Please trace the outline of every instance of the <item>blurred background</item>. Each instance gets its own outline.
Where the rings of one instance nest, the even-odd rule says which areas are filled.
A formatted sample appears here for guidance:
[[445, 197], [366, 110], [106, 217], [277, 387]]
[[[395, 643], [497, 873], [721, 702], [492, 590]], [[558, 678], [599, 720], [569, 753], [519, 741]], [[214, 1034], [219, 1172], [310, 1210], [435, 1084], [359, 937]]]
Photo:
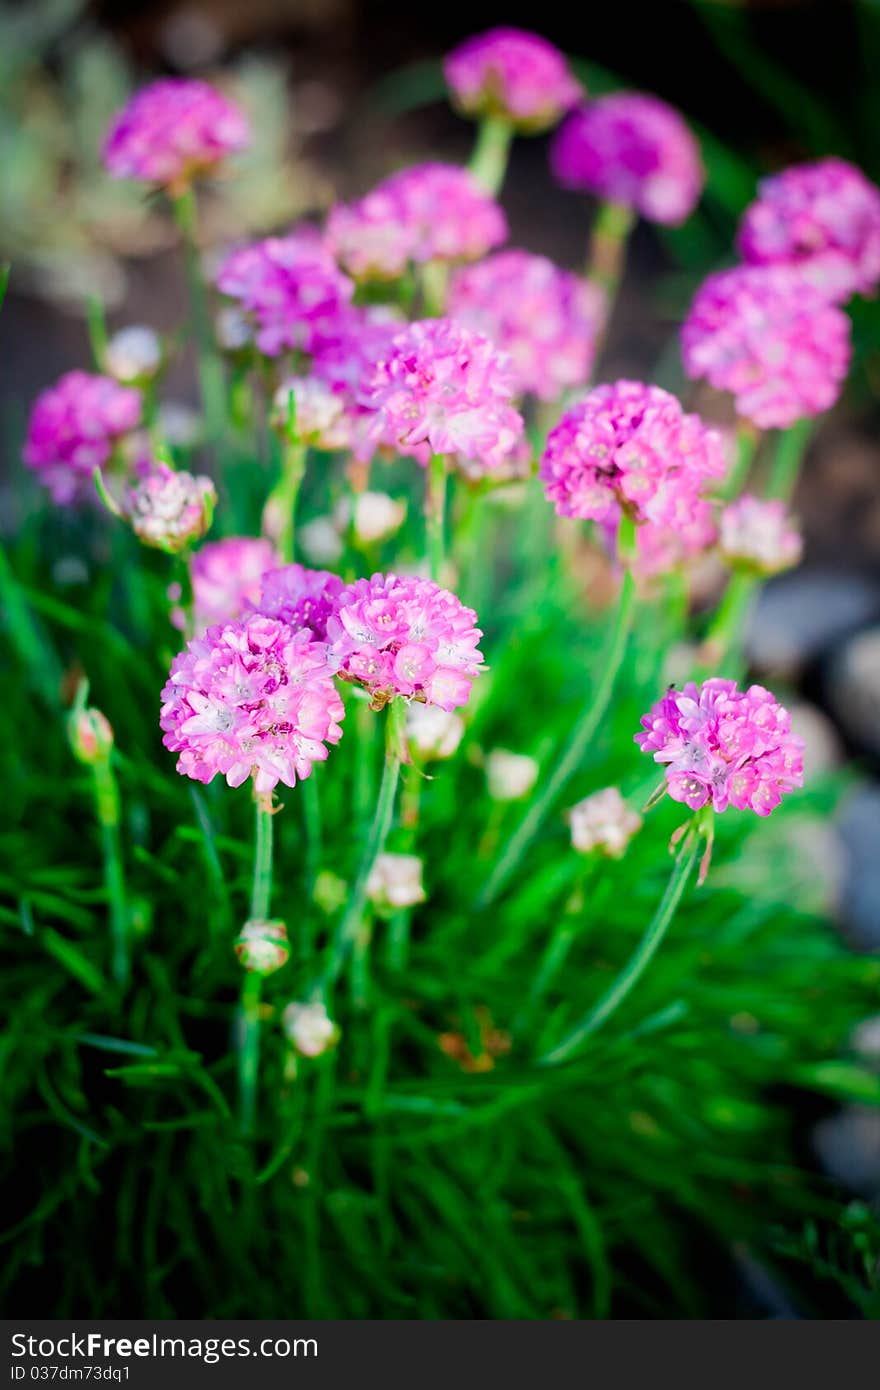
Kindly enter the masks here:
[[[211, 189], [204, 206], [206, 240], [217, 247], [322, 213], [336, 197], [360, 194], [392, 168], [425, 157], [466, 160], [474, 133], [446, 104], [439, 61], [460, 38], [500, 22], [536, 28], [568, 53], [592, 93], [627, 84], [652, 90], [681, 109], [700, 135], [709, 176], [704, 200], [686, 227], [672, 231], [640, 224], [634, 239], [622, 298], [601, 366], [601, 376], [642, 375], [682, 394], [687, 404], [724, 414], [683, 379], [675, 332], [694, 289], [709, 271], [732, 260], [733, 231], [759, 177], [788, 163], [834, 153], [851, 160], [880, 182], [880, 113], [874, 77], [880, 68], [880, 0], [619, 0], [607, 5], [450, 3], [414, 6], [410, 0], [213, 0], [87, 3], [83, 0], [0, 3], [0, 257], [14, 263], [2, 325], [0, 528], [14, 534], [25, 511], [43, 502], [22, 474], [18, 457], [26, 414], [36, 393], [66, 369], [90, 364], [84, 309], [90, 295], [103, 301], [113, 328], [142, 321], [168, 332], [179, 322], [182, 292], [171, 224], [138, 187], [109, 181], [100, 168], [99, 149], [109, 118], [132, 88], [157, 73], [199, 74], [226, 84], [251, 114], [256, 139], [236, 177]], [[805, 525], [806, 557], [802, 567], [767, 586], [750, 627], [750, 660], [755, 676], [796, 687], [814, 772], [852, 759], [857, 772], [834, 827], [818, 851], [843, 934], [860, 951], [880, 947], [880, 306], [854, 302], [855, 361], [846, 394], [815, 436], [795, 508]], [[590, 210], [584, 201], [556, 189], [548, 173], [546, 138], [517, 141], [504, 197], [515, 243], [574, 267], [583, 257]], [[880, 1112], [852, 1109], [828, 1121], [816, 1140], [823, 1163], [862, 1194], [880, 1192]], [[195, 397], [191, 362], [176, 360], [165, 389], [184, 407]]]

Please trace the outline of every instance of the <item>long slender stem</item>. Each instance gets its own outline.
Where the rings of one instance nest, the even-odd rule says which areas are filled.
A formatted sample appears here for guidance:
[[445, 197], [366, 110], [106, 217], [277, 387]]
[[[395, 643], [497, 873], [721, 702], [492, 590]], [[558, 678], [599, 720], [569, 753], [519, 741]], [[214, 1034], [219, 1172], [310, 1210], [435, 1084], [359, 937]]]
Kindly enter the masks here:
[[719, 670], [738, 644], [751, 603], [761, 581], [759, 576], [743, 571], [732, 575], [706, 635], [702, 648], [699, 673], [701, 678]]
[[506, 173], [514, 131], [510, 123], [500, 118], [491, 116], [483, 119], [479, 125], [474, 149], [468, 166], [470, 171], [490, 194], [497, 195], [502, 187]]
[[365, 908], [367, 882], [376, 857], [382, 853], [392, 825], [396, 795], [400, 776], [405, 704], [398, 700], [388, 706], [386, 732], [386, 752], [384, 770], [372, 821], [347, 906], [331, 946], [324, 976], [325, 989], [331, 987], [339, 976], [359, 931]]
[[676, 860], [674, 868], [660, 904], [637, 948], [615, 981], [580, 1023], [554, 1048], [541, 1059], [543, 1065], [553, 1065], [565, 1061], [612, 1016], [632, 991], [645, 972], [667, 933], [696, 864], [700, 842], [699, 834], [692, 830]]
[[[262, 988], [262, 976], [258, 970], [245, 970], [241, 995], [238, 1054], [240, 1129], [245, 1136], [253, 1132], [256, 1117], [259, 1073], [260, 1038], [260, 1015]], [[251, 920], [266, 920], [270, 911], [272, 882], [274, 817], [271, 809], [259, 798], [256, 803], [254, 868], [250, 906]]]
[[516, 869], [558, 797], [581, 764], [585, 752], [606, 714], [624, 657], [633, 619], [635, 603], [635, 585], [631, 570], [626, 568], [616, 612], [600, 661], [600, 676], [590, 704], [577, 724], [567, 745], [554, 768], [541, 784], [541, 790], [531, 805], [525, 817], [507, 843], [478, 899], [478, 906], [484, 907], [496, 898]]
[[250, 912], [250, 918], [257, 920], [265, 920], [270, 912], [272, 880], [274, 824], [274, 814], [259, 799], [256, 804], [255, 817], [255, 853]]
[[430, 576], [436, 583], [441, 581], [445, 558], [445, 521], [447, 480], [448, 474], [445, 456], [432, 454], [428, 468], [425, 503], [427, 548], [430, 566]]
[[723, 488], [723, 496], [725, 500], [734, 501], [743, 490], [761, 440], [761, 433], [750, 422], [741, 420], [737, 424], [737, 457]]
[[101, 831], [105, 887], [109, 904], [112, 947], [112, 974], [117, 983], [124, 987], [129, 979], [130, 967], [129, 917], [120, 836], [120, 801], [117, 781], [109, 757], [93, 764], [93, 779], [97, 816]]
[[629, 236], [636, 220], [635, 214], [631, 209], [612, 202], [603, 202], [599, 206], [590, 239], [586, 269], [587, 279], [597, 285], [605, 294], [606, 306], [602, 340], [606, 335], [623, 275]]
[[284, 445], [281, 476], [267, 499], [263, 513], [262, 528], [265, 535], [274, 541], [283, 561], [291, 564], [295, 555], [295, 517], [298, 498], [305, 472], [307, 451], [305, 445], [289, 439]]
[[208, 437], [215, 444], [223, 438], [226, 424], [225, 390], [222, 364], [214, 343], [205, 285], [203, 280], [197, 241], [197, 212], [195, 196], [191, 188], [171, 199], [175, 218], [182, 240], [197, 348], [199, 381]]
[[767, 492], [768, 497], [789, 501], [797, 484], [804, 455], [814, 424], [812, 419], [804, 418], [780, 433], [771, 469]]

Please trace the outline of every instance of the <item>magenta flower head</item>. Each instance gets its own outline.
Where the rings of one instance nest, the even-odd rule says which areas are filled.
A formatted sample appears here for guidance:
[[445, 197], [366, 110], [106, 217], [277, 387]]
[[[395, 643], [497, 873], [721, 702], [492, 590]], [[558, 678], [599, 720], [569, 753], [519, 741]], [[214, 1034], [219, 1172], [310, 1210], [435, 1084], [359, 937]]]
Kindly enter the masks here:
[[762, 499], [747, 493], [723, 509], [720, 519], [720, 549], [725, 559], [735, 566], [751, 570], [763, 575], [774, 574], [797, 565], [802, 555], [802, 539], [796, 527], [792, 522], [782, 501]]
[[[231, 537], [202, 546], [193, 556], [191, 565], [194, 615], [196, 631], [203, 631], [210, 626], [240, 618], [259, 598], [263, 576], [281, 565], [280, 556], [268, 540], [248, 537]], [[183, 628], [183, 615], [179, 612], [171, 615], [176, 626]]]
[[143, 408], [138, 390], [121, 386], [111, 378], [73, 370], [63, 376], [55, 385], [41, 393], [32, 409], [24, 451], [25, 464], [37, 471], [59, 505], [68, 504], [85, 493], [94, 491], [93, 474], [108, 462], [118, 440], [138, 426]]
[[719, 812], [731, 806], [766, 816], [778, 805], [783, 794], [803, 784], [803, 740], [792, 734], [790, 716], [769, 691], [756, 684], [741, 692], [733, 681], [713, 677], [699, 686], [690, 682], [680, 691], [671, 688], [641, 721], [644, 731], [634, 736], [642, 751], [654, 754], [654, 761], [666, 765], [666, 785], [671, 797], [695, 810], [710, 804]]
[[327, 571], [309, 569], [297, 563], [293, 563], [279, 569], [273, 570], [263, 576], [259, 598], [253, 606], [257, 612], [285, 623], [296, 631], [306, 630], [319, 642], [327, 639], [327, 625], [338, 604], [340, 596], [345, 586], [341, 578]]
[[376, 441], [412, 454], [424, 465], [433, 453], [467, 461], [478, 460], [486, 473], [501, 466], [523, 433], [523, 418], [511, 404], [517, 385], [509, 358], [495, 349], [488, 339], [447, 318], [413, 322], [393, 338], [385, 356], [378, 362], [371, 380], [366, 383], [361, 401], [375, 412], [373, 436]]
[[509, 230], [501, 207], [468, 171], [452, 164], [428, 163], [405, 169], [387, 178], [359, 202], [335, 207], [327, 220], [326, 245], [344, 269], [357, 279], [396, 279], [413, 263], [474, 261], [505, 241]]
[[332, 661], [341, 677], [370, 692], [374, 708], [381, 708], [396, 696], [433, 705], [449, 711], [468, 702], [472, 681], [480, 673], [482, 657], [477, 647], [481, 633], [476, 627], [476, 613], [462, 605], [457, 597], [430, 580], [403, 576], [375, 574], [369, 579], [361, 579], [344, 589], [327, 626]]
[[127, 494], [124, 512], [134, 532], [145, 545], [174, 554], [179, 553], [203, 537], [210, 527], [217, 498], [215, 487], [209, 478], [175, 470], [163, 462], [147, 465], [141, 478]]
[[234, 104], [208, 84], [198, 80], [170, 78], [153, 82], [136, 93], [113, 122], [105, 140], [103, 155], [105, 167], [113, 177], [131, 179], [167, 188], [172, 195], [183, 193], [195, 177], [213, 168], [226, 156], [247, 146], [250, 134], [246, 117]]
[[605, 299], [598, 287], [558, 267], [544, 257], [517, 250], [504, 251], [454, 273], [447, 307], [451, 318], [486, 337], [510, 356], [519, 391], [532, 393], [544, 400], [555, 400], [566, 390], [586, 383], [594, 360], [596, 339], [604, 317]]
[[353, 283], [339, 269], [316, 235], [308, 231], [298, 231], [282, 238], [272, 237], [233, 251], [220, 268], [216, 282], [222, 293], [237, 301], [254, 323], [256, 345], [263, 354], [274, 357], [289, 349], [313, 353], [339, 336], [340, 324], [353, 293]]
[[852, 165], [835, 157], [793, 167], [760, 182], [757, 199], [745, 210], [738, 234], [738, 248], [745, 261], [758, 264], [780, 264], [798, 267], [811, 284], [833, 300], [842, 302], [855, 293], [872, 294], [880, 281], [880, 190]]
[[690, 215], [699, 199], [705, 179], [698, 142], [679, 113], [654, 96], [633, 92], [621, 92], [598, 98], [570, 114], [557, 133], [551, 150], [551, 167], [556, 178], [565, 187], [594, 194], [603, 199], [631, 209], [650, 221], [676, 226]]
[[800, 273], [781, 267], [741, 266], [709, 276], [697, 293], [680, 332], [685, 369], [690, 378], [705, 378], [714, 388], [732, 393], [738, 413], [760, 428], [786, 428], [799, 419], [820, 414], [835, 403], [847, 371], [850, 354], [850, 322], [844, 313], [804, 281]]
[[546, 495], [559, 515], [594, 520], [607, 528], [616, 525], [625, 511], [641, 527], [682, 531], [703, 521], [702, 488], [727, 470], [721, 436], [695, 416], [684, 412], [677, 398], [657, 387], [624, 380], [611, 385], [600, 385], [566, 413], [548, 437], [540, 469]]
[[280, 782], [290, 787], [310, 775], [312, 764], [329, 756], [325, 745], [339, 742], [344, 708], [334, 683], [323, 646], [276, 620], [256, 615], [241, 622], [214, 626], [203, 637], [193, 639], [172, 663], [168, 682], [163, 690], [160, 722], [166, 748], [179, 754], [177, 771], [206, 784], [219, 772], [233, 788], [253, 777], [255, 793], [264, 797]]
[[572, 74], [562, 53], [538, 35], [511, 27], [499, 27], [468, 39], [450, 53], [444, 63], [444, 75], [456, 106], [468, 117], [499, 117], [523, 132], [540, 132], [555, 124], [563, 113], [582, 100], [583, 90]]

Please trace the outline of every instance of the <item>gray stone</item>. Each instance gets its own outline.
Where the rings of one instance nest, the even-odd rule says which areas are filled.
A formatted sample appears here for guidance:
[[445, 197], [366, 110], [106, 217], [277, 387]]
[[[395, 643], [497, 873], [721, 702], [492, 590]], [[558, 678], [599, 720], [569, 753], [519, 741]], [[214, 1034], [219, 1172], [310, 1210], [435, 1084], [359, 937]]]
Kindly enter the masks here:
[[845, 642], [829, 663], [827, 697], [832, 710], [841, 728], [856, 743], [875, 754], [880, 754], [880, 626], [875, 626], [857, 634]]
[[851, 1105], [819, 1122], [813, 1130], [813, 1146], [821, 1164], [828, 1173], [855, 1193], [870, 1199], [880, 1194], [880, 1111], [871, 1107]]
[[837, 826], [843, 843], [845, 870], [841, 893], [840, 909], [843, 926], [855, 945], [864, 950], [880, 950], [880, 783], [867, 783], [857, 788], [846, 797], [837, 817]]
[[820, 569], [796, 571], [776, 578], [762, 588], [747, 624], [746, 649], [750, 664], [757, 671], [793, 677], [810, 661], [846, 632], [873, 622], [880, 616], [880, 585], [859, 574]]

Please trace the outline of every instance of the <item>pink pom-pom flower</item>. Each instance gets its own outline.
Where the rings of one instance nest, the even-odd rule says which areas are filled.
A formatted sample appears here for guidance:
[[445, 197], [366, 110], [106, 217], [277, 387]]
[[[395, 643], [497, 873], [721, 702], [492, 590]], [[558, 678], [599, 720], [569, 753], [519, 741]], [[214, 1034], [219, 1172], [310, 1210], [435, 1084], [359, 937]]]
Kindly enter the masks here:
[[873, 294], [880, 282], [880, 191], [857, 167], [834, 157], [793, 167], [760, 182], [757, 199], [745, 210], [738, 234], [738, 249], [746, 263], [796, 265], [813, 286], [835, 301], [844, 301], [854, 293]]
[[[191, 568], [195, 629], [201, 633], [208, 627], [240, 618], [259, 598], [263, 576], [281, 565], [281, 558], [271, 543], [264, 538], [230, 537], [203, 546], [193, 554]], [[182, 629], [184, 625], [184, 615], [179, 609], [171, 613], [174, 625]]]
[[800, 418], [821, 414], [836, 402], [850, 359], [850, 322], [845, 314], [805, 281], [800, 273], [785, 267], [741, 266], [709, 276], [697, 293], [680, 332], [685, 369], [691, 378], [705, 378], [714, 388], [732, 393], [738, 413], [760, 428], [787, 428]]
[[510, 356], [520, 391], [531, 392], [543, 400], [555, 400], [567, 389], [585, 384], [591, 372], [597, 338], [605, 313], [604, 297], [598, 287], [569, 272], [562, 270], [544, 257], [517, 250], [504, 251], [456, 272], [450, 287], [448, 310], [450, 317], [485, 336]]
[[617, 526], [624, 511], [642, 528], [685, 535], [690, 527], [701, 533], [707, 524], [701, 490], [727, 470], [721, 436], [695, 415], [685, 413], [675, 397], [660, 388], [625, 380], [597, 387], [566, 413], [548, 437], [540, 469], [546, 495], [559, 515], [594, 520], [607, 528]]
[[790, 716], [769, 691], [756, 684], [741, 692], [732, 680], [712, 678], [699, 685], [689, 683], [680, 691], [671, 688], [641, 721], [644, 731], [635, 735], [635, 742], [657, 762], [666, 765], [666, 788], [672, 798], [696, 810], [710, 804], [719, 813], [729, 806], [767, 816], [779, 804], [783, 794], [803, 785], [803, 740], [792, 734]]
[[481, 635], [475, 613], [462, 605], [459, 598], [430, 580], [403, 576], [375, 574], [369, 579], [361, 579], [344, 589], [327, 627], [332, 662], [342, 678], [368, 689], [376, 709], [398, 696], [450, 710], [467, 703], [473, 679], [480, 673], [482, 657], [477, 646]]
[[293, 563], [263, 575], [259, 598], [253, 606], [257, 612], [285, 623], [296, 631], [307, 630], [318, 641], [326, 641], [328, 621], [337, 608], [340, 596], [345, 586], [340, 577], [327, 571], [309, 569], [297, 563]]
[[498, 117], [526, 133], [546, 130], [583, 97], [583, 90], [572, 74], [562, 53], [539, 35], [511, 27], [499, 27], [464, 41], [447, 56], [444, 63], [444, 75], [456, 105], [464, 114], [474, 117]]
[[113, 378], [73, 370], [62, 376], [56, 384], [41, 393], [32, 409], [24, 451], [26, 465], [37, 471], [58, 504], [68, 504], [84, 493], [93, 491], [93, 474], [108, 462], [118, 440], [135, 429], [140, 422], [142, 409], [141, 395], [137, 390], [119, 385]]
[[[363, 386], [374, 374], [377, 362], [386, 354], [394, 337], [401, 331], [403, 323], [396, 313], [385, 306], [353, 306], [340, 321], [340, 332], [335, 341], [322, 345], [315, 357], [312, 366], [313, 397], [306, 402], [308, 421], [316, 423], [316, 412], [311, 407], [317, 403], [319, 394], [330, 390], [336, 402], [336, 417], [330, 422], [329, 396], [322, 394], [326, 414], [324, 428], [315, 435], [315, 444], [326, 449], [348, 448], [356, 459], [369, 460], [377, 449], [370, 432], [375, 413], [362, 402]], [[299, 423], [300, 412], [297, 406], [297, 418]]]
[[289, 349], [312, 353], [338, 338], [354, 287], [313, 232], [299, 231], [284, 237], [272, 237], [233, 251], [220, 268], [215, 282], [222, 293], [237, 301], [254, 322], [256, 345], [263, 354], [274, 357]]
[[210, 527], [217, 498], [216, 490], [211, 479], [171, 468], [164, 461], [147, 465], [137, 483], [128, 491], [124, 510], [134, 532], [145, 545], [175, 554], [181, 552], [203, 536]]
[[802, 537], [789, 517], [785, 504], [778, 499], [764, 499], [745, 493], [722, 510], [719, 526], [719, 543], [722, 554], [729, 563], [767, 575], [774, 574], [798, 565], [802, 553]]
[[431, 454], [448, 456], [452, 461], [478, 461], [486, 474], [502, 467], [523, 433], [523, 418], [511, 404], [517, 385], [509, 358], [498, 351], [488, 339], [447, 318], [416, 321], [396, 335], [364, 388], [362, 403], [376, 413], [372, 433], [377, 443], [399, 448], [426, 464]]
[[177, 771], [205, 784], [219, 773], [235, 788], [252, 775], [256, 794], [269, 794], [279, 782], [290, 787], [309, 776], [313, 763], [328, 758], [327, 745], [339, 742], [344, 708], [327, 663], [324, 647], [277, 620], [257, 615], [240, 622], [212, 627], [174, 659], [162, 697], [161, 725], [165, 747], [179, 754]]
[[105, 140], [103, 155], [106, 169], [113, 177], [134, 179], [167, 188], [173, 195], [186, 189], [194, 177], [212, 168], [226, 156], [247, 146], [250, 133], [246, 117], [234, 104], [207, 83], [191, 79], [168, 78], [155, 81], [136, 93], [113, 122]]
[[705, 177], [697, 140], [679, 113], [655, 96], [634, 92], [620, 92], [599, 98], [571, 113], [557, 132], [551, 150], [551, 168], [561, 184], [574, 190], [590, 192], [610, 202], [632, 209], [650, 221], [676, 226], [691, 214], [700, 196]]
[[412, 264], [420, 265], [432, 261], [454, 262], [476, 260], [505, 241], [509, 230], [501, 207], [466, 169], [440, 163], [428, 163], [408, 168], [389, 177], [356, 203], [336, 206], [327, 218], [326, 245], [344, 269], [357, 279], [396, 279]]

